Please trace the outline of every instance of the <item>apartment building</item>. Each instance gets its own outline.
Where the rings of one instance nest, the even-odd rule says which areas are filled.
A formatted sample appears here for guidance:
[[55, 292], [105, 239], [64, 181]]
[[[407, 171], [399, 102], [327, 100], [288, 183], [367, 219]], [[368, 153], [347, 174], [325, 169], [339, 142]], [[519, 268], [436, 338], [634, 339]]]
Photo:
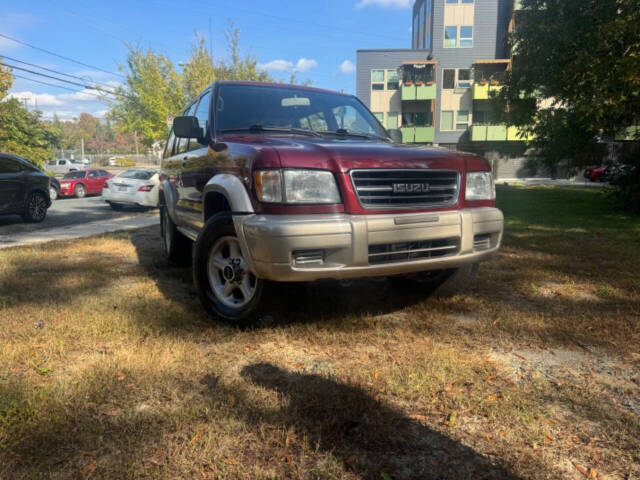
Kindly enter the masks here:
[[510, 66], [510, 52], [507, 45], [508, 32], [513, 28], [519, 0], [416, 0], [413, 7], [412, 45], [410, 49], [358, 50], [356, 94], [376, 115], [388, 129], [400, 129], [405, 143], [433, 144], [450, 148], [476, 151], [481, 153], [498, 152], [500, 156], [515, 156], [525, 148], [519, 129], [500, 124], [495, 117], [491, 92], [499, 90], [505, 73]]

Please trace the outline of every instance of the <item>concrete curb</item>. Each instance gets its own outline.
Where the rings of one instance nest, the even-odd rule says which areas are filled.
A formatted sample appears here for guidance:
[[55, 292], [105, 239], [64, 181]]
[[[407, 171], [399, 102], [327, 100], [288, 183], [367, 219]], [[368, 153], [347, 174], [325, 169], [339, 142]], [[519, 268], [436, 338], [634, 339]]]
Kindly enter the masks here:
[[155, 216], [151, 217], [147, 216], [141, 217], [132, 217], [116, 218], [77, 225], [62, 227], [57, 227], [39, 231], [26, 232], [10, 236], [0, 235], [0, 249], [47, 243], [53, 241], [70, 240], [119, 231], [148, 227], [159, 224], [159, 217]]

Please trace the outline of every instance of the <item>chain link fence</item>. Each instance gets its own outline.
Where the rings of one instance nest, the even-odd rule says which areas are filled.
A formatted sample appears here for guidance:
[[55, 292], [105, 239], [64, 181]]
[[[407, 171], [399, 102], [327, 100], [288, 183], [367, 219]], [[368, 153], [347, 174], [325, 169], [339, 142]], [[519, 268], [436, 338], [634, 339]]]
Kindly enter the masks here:
[[[160, 166], [161, 159], [160, 155], [152, 154], [85, 154], [83, 158], [87, 159], [92, 167], [127, 166]], [[81, 150], [56, 150], [55, 155], [56, 159], [73, 159], [76, 163], [82, 160]]]

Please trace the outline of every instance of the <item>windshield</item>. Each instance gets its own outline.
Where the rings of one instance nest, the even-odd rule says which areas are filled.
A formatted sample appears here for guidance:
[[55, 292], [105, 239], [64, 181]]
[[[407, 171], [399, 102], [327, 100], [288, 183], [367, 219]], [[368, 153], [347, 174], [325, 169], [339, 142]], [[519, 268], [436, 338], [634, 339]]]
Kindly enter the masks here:
[[85, 177], [85, 172], [83, 171], [78, 171], [74, 172], [70, 172], [64, 175], [63, 179], [65, 180], [76, 179], [80, 179]]
[[369, 136], [387, 137], [386, 133], [371, 113], [354, 97], [345, 95], [294, 88], [244, 85], [220, 85], [218, 93], [218, 99], [216, 111], [216, 124], [218, 132], [241, 130], [251, 130], [259, 133], [260, 128], [267, 129], [281, 129], [285, 130], [296, 129], [321, 133], [358, 134]]
[[137, 170], [131, 169], [133, 170], [127, 170], [117, 175], [119, 178], [123, 178], [141, 180], [148, 180], [157, 172], [149, 170]]

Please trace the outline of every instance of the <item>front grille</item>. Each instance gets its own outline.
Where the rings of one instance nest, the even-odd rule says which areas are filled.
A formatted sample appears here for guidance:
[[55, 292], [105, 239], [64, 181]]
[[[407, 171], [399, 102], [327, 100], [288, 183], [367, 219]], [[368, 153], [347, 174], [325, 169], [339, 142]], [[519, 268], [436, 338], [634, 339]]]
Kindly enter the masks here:
[[352, 170], [351, 175], [354, 188], [361, 206], [365, 208], [437, 207], [453, 205], [457, 202], [460, 182], [458, 172], [445, 170], [425, 170], [421, 169], [409, 170], [397, 170], [378, 169], [374, 170]]
[[372, 245], [369, 246], [369, 264], [379, 264], [401, 262], [429, 258], [433, 258], [456, 255], [460, 249], [460, 239], [457, 237], [444, 239], [420, 241], [390, 244]]

